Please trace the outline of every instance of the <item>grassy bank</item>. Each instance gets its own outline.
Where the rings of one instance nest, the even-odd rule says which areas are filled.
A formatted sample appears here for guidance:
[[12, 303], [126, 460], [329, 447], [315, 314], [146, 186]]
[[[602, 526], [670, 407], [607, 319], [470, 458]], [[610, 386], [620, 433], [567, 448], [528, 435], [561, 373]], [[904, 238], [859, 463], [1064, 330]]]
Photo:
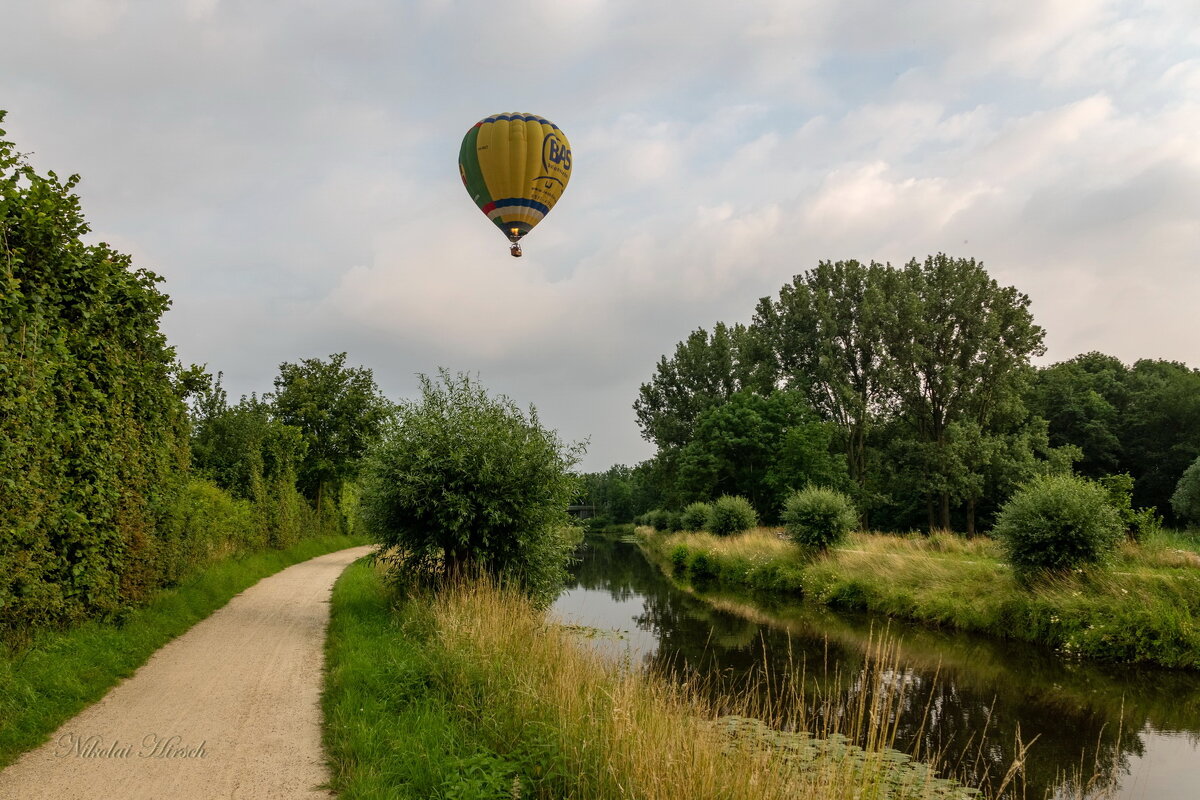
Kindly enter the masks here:
[[[783, 735], [746, 716], [765, 711], [749, 707], [749, 700], [728, 697], [720, 711], [676, 684], [612, 662], [565, 628], [551, 624], [518, 598], [485, 585], [470, 585], [433, 599], [396, 600], [373, 567], [360, 563], [349, 568], [336, 584], [327, 650], [326, 745], [334, 771], [333, 786], [344, 800], [359, 798], [671, 798], [891, 798], [967, 797], [967, 791], [931, 777], [929, 768], [886, 749], [890, 739], [888, 704], [901, 702], [902, 687], [888, 683], [889, 654], [881, 651], [864, 679], [883, 688], [863, 695], [863, 704], [848, 730], [824, 730], [818, 739], [803, 734]], [[867, 751], [850, 744], [864, 741]]]
[[654, 560], [683, 583], [758, 591], [825, 604], [837, 608], [872, 611], [937, 626], [974, 631], [1046, 645], [1070, 656], [1127, 663], [1152, 663], [1175, 668], [1200, 669], [1200, 557], [1194, 536], [1173, 531], [1151, 535], [1141, 544], [1124, 544], [1111, 566], [1040, 579], [1023, 586], [1003, 561], [998, 543], [986, 538], [967, 539], [949, 534], [900, 536], [854, 533], [843, 545], [815, 558], [766, 528], [727, 538], [692, 532], [667, 534], [640, 527], [639, 538]]
[[362, 537], [335, 536], [306, 539], [284, 550], [269, 550], [216, 563], [192, 576], [173, 589], [159, 591], [148, 604], [131, 612], [118, 623], [87, 622], [67, 631], [39, 631], [21, 650], [0, 649], [0, 768], [11, 763], [19, 754], [42, 743], [62, 723], [98, 699], [123, 678], [129, 676], [160, 647], [227, 603], [232, 597], [263, 578], [289, 566], [329, 552], [367, 543]]

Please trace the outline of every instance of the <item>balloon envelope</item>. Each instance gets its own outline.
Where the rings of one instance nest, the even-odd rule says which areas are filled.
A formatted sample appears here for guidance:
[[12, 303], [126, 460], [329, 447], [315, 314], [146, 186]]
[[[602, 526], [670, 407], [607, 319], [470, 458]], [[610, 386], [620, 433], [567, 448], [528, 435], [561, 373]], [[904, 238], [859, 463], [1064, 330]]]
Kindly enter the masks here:
[[569, 141], [558, 127], [544, 118], [531, 114], [513, 112], [491, 116], [475, 124], [467, 133], [460, 148], [459, 163], [461, 177], [472, 199], [486, 216], [514, 243], [536, 226], [555, 205], [570, 179], [572, 158]]

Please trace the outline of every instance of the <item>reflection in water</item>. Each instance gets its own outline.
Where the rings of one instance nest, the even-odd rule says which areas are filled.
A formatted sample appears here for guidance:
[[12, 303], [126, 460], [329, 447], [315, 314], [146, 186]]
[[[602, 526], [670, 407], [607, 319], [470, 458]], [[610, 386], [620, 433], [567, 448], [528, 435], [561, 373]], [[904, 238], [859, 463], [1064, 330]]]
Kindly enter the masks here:
[[749, 681], [764, 669], [781, 674], [790, 664], [806, 663], [807, 671], [851, 676], [844, 689], [849, 697], [871, 641], [878, 639], [882, 624], [897, 641], [902, 677], [909, 685], [897, 722], [896, 748], [921, 755], [942, 754], [950, 772], [969, 785], [993, 785], [1015, 759], [1018, 740], [1030, 744], [1023, 774], [1027, 797], [1192, 800], [1200, 799], [1200, 676], [1190, 673], [1066, 662], [1041, 648], [802, 606], [775, 606], [756, 611], [734, 596], [709, 595], [704, 600], [675, 588], [634, 544], [596, 537], [583, 546], [572, 582], [553, 608], [566, 621], [621, 632], [620, 637], [600, 642], [663, 673], [718, 675], [727, 686]]

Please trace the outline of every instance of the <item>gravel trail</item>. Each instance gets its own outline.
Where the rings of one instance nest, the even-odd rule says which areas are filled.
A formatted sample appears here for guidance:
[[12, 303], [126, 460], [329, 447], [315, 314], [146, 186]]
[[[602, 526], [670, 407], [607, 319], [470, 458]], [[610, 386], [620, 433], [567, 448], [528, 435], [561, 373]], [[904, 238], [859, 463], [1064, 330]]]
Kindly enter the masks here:
[[346, 566], [372, 550], [361, 546], [314, 558], [266, 577], [154, 654], [136, 673], [63, 726], [42, 747], [29, 752], [0, 773], [1, 800], [199, 800], [277, 798], [304, 800], [333, 797], [331, 792], [316, 788], [328, 779], [321, 739], [320, 697], [329, 601], [333, 583]]

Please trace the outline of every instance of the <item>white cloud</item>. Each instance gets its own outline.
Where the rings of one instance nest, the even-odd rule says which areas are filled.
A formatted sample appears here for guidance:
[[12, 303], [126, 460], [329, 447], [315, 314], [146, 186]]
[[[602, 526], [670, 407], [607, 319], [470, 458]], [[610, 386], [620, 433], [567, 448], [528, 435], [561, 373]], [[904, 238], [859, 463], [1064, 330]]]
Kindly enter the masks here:
[[[748, 320], [754, 302], [821, 258], [904, 260], [939, 251], [980, 257], [1001, 280], [1029, 292], [1056, 359], [1097, 347], [1129, 358], [1160, 355], [1200, 363], [1189, 299], [1200, 294], [1199, 186], [1200, 66], [1194, 2], [902, 3], [752, 0], [737, 6], [702, 0], [686, 8], [631, 0], [471, 4], [455, 0], [349, 0], [286, 14], [273, 5], [194, 0], [171, 4], [70, 0], [8, 9], [0, 76], [10, 135], [40, 168], [83, 173], [83, 204], [98, 233], [168, 277], [175, 304], [166, 324], [183, 357], [226, 371], [232, 392], [266, 389], [279, 361], [351, 349], [391, 387], [411, 388], [414, 371], [474, 369], [569, 428], [572, 439], [594, 432], [591, 467], [644, 456], [628, 406], [659, 355], [697, 326]], [[576, 152], [576, 175], [558, 207], [527, 241], [523, 260], [508, 258], [505, 242], [462, 192], [454, 162], [462, 133], [484, 114], [516, 109], [545, 114], [565, 128]]]

